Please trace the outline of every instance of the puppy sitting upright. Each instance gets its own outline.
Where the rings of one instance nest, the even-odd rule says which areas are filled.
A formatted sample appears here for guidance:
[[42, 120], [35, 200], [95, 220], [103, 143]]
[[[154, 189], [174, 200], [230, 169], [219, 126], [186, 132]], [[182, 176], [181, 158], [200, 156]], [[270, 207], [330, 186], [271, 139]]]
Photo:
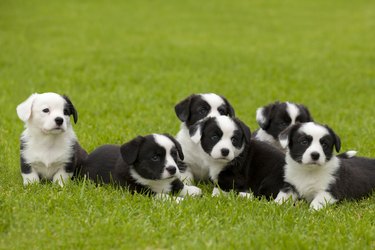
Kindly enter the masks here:
[[197, 122], [207, 117], [211, 117], [223, 115], [227, 116], [234, 117], [235, 113], [233, 108], [226, 98], [213, 93], [209, 93], [207, 94], [193, 94], [182, 101], [175, 106], [175, 112], [178, 118], [182, 121], [180, 130], [177, 135], [176, 138], [181, 145], [185, 158], [184, 163], [186, 164], [186, 168], [182, 173], [182, 178], [185, 183], [190, 183], [194, 180], [199, 181], [204, 181], [208, 180], [208, 168], [203, 163], [204, 159], [201, 158], [195, 143], [193, 143], [189, 134], [189, 129]]
[[309, 202], [312, 209], [318, 210], [329, 204], [345, 199], [357, 199], [369, 195], [375, 188], [375, 159], [359, 157], [342, 158], [336, 157], [333, 153], [333, 147], [338, 152], [341, 146], [340, 138], [327, 126], [311, 122], [307, 123], [294, 125], [280, 135], [280, 141], [281, 145], [287, 148], [285, 172], [285, 186], [278, 195], [275, 201], [281, 203], [290, 198], [295, 201], [298, 198], [304, 198]]
[[148, 190], [160, 196], [170, 193], [179, 193], [180, 197], [188, 194], [193, 196], [201, 194], [201, 190], [197, 187], [184, 185], [179, 178], [180, 173], [176, 163], [184, 158], [180, 145], [174, 138], [168, 135], [153, 134], [146, 136], [139, 136], [121, 146], [113, 145], [103, 145], [92, 152], [84, 162], [81, 174], [86, 175], [92, 180], [98, 183], [111, 183], [125, 187], [132, 191], [143, 192]]
[[[242, 122], [238, 119], [224, 116], [206, 118], [190, 128], [190, 132], [191, 138], [200, 154], [199, 157], [204, 159], [204, 167], [208, 168], [210, 179], [218, 185], [222, 190], [227, 191], [234, 190], [248, 197], [249, 190], [257, 197], [266, 196], [266, 198], [275, 197], [283, 186], [283, 166], [285, 165], [284, 154], [279, 150], [267, 143], [251, 139], [250, 129]], [[213, 196], [219, 194], [219, 190], [214, 187]]]
[[281, 132], [291, 125], [292, 125], [298, 122], [301, 123], [313, 121], [309, 111], [304, 105], [288, 102], [275, 102], [263, 107], [258, 108], [256, 112], [256, 119], [260, 127], [253, 135], [254, 138], [258, 140], [267, 142], [283, 150], [279, 142], [278, 138]]
[[67, 96], [62, 96], [55, 93], [46, 93], [40, 94], [34, 93], [25, 101], [17, 106], [17, 113], [20, 119], [24, 122], [26, 128], [21, 136], [21, 172], [23, 179], [23, 184], [26, 185], [31, 183], [38, 182], [43, 178], [56, 182], [62, 187], [64, 182], [72, 177], [74, 172], [79, 168], [84, 158], [88, 155], [80, 146], [78, 142], [70, 121], [70, 116], [73, 115], [75, 124], [78, 119], [78, 114], [72, 103]]

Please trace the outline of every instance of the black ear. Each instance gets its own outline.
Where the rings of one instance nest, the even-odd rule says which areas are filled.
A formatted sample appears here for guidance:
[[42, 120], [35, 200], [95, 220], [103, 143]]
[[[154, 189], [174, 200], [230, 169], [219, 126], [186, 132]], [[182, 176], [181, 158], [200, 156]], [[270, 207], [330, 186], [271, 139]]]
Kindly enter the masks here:
[[339, 152], [341, 148], [341, 141], [340, 137], [329, 127], [330, 126], [324, 125], [328, 130], [330, 134], [334, 139], [334, 143], [336, 152]]
[[195, 94], [190, 95], [190, 96], [183, 100], [175, 106], [175, 112], [178, 118], [183, 122], [187, 121], [190, 115], [190, 105], [192, 98], [196, 96]]
[[256, 118], [257, 122], [262, 129], [265, 130], [269, 128], [271, 120], [275, 106], [279, 104], [278, 100], [277, 102], [273, 103], [263, 107], [257, 109], [256, 114]]
[[170, 139], [175, 145], [177, 149], [180, 160], [184, 160], [184, 155], [182, 150], [181, 145], [175, 138], [168, 134], [162, 134], [164, 135]]
[[228, 108], [228, 116], [231, 117], [235, 117], [235, 112], [232, 106], [226, 98], [222, 96], [220, 96], [224, 101], [226, 105]]
[[288, 127], [279, 134], [279, 142], [282, 148], [287, 148], [289, 144], [290, 140], [290, 139], [294, 133], [296, 131], [301, 127], [301, 123], [297, 123], [293, 125]]
[[68, 96], [64, 95], [62, 97], [64, 98], [67, 103], [69, 114], [69, 115], [73, 115], [74, 123], [77, 123], [78, 119], [78, 114], [74, 106], [70, 100]]
[[233, 119], [235, 123], [239, 126], [242, 131], [243, 132], [246, 144], [249, 144], [251, 139], [251, 132], [249, 127], [244, 123], [240, 120], [236, 118]]
[[207, 117], [203, 119], [202, 120], [197, 122], [193, 125], [189, 127], [189, 134], [192, 141], [197, 144], [201, 139], [204, 128], [208, 120], [216, 119], [212, 117], [211, 117]]
[[313, 118], [310, 113], [310, 112], [306, 106], [299, 104], [301, 105], [298, 105], [300, 109], [304, 112], [305, 112], [307, 119], [308, 120], [303, 122], [313, 122]]
[[139, 136], [134, 139], [122, 145], [120, 148], [121, 155], [125, 163], [129, 164], [127, 165], [132, 165], [137, 160], [138, 156], [139, 149], [145, 138], [141, 136]]

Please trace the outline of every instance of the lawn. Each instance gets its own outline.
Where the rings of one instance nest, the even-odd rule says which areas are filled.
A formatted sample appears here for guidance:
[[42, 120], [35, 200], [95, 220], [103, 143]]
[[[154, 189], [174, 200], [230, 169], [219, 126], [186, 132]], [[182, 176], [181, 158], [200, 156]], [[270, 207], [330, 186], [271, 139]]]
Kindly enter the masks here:
[[298, 102], [307, 105], [316, 121], [330, 125], [341, 136], [343, 151], [356, 148], [362, 156], [375, 157], [375, 2], [370, 0], [322, 0], [186, 1], [157, 0], [123, 1], [39, 1], [1, 0], [0, 8], [0, 249], [276, 249], [375, 249], [375, 196], [356, 202], [344, 202], [318, 212], [309, 211], [307, 203], [279, 206], [265, 200], [253, 201], [242, 199], [235, 196], [212, 198], [210, 185], [199, 185], [204, 191], [203, 198], [187, 199], [180, 204], [159, 201], [140, 195], [131, 195], [125, 191], [106, 186], [97, 187], [87, 182], [73, 182], [63, 188], [50, 184], [23, 187], [19, 167], [19, 137], [24, 127], [14, 108], [32, 93], [51, 91], [69, 95], [78, 111], [79, 119], [74, 128], [82, 146], [89, 151], [102, 144], [109, 143], [121, 144], [140, 134], [163, 133], [177, 134], [180, 124], [174, 112], [174, 105], [192, 93], [215, 92], [227, 97], [236, 110], [236, 115], [249, 125], [252, 130], [256, 129], [255, 108], [277, 100]]

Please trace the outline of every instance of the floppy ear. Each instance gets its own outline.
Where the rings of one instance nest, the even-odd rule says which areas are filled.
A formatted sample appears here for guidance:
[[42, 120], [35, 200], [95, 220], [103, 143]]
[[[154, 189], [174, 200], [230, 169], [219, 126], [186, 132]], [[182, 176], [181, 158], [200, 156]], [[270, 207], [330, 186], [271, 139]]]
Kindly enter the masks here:
[[303, 121], [306, 122], [313, 122], [313, 118], [310, 113], [307, 107], [303, 105], [299, 104], [301, 105], [298, 105], [300, 109], [304, 112], [305, 112], [305, 113], [307, 117], [307, 121]]
[[220, 96], [224, 101], [226, 105], [228, 108], [228, 116], [231, 117], [235, 117], [235, 112], [232, 106], [226, 98], [222, 96]]
[[168, 134], [162, 134], [165, 136], [169, 138], [175, 145], [177, 149], [180, 160], [184, 160], [184, 155], [182, 150], [181, 145], [175, 138]]
[[74, 123], [77, 123], [78, 119], [78, 114], [74, 106], [70, 100], [68, 96], [64, 95], [62, 97], [64, 98], [67, 103], [69, 112], [69, 115], [73, 115]]
[[121, 155], [125, 163], [126, 163], [129, 165], [133, 165], [136, 160], [137, 160], [138, 156], [139, 149], [144, 140], [144, 137], [140, 136], [139, 136], [134, 139], [122, 145], [120, 148]]
[[257, 109], [256, 114], [256, 120], [260, 127], [264, 130], [265, 130], [269, 127], [271, 118], [275, 105], [279, 103], [280, 102], [276, 102], [272, 104], [270, 104], [268, 105]]
[[286, 148], [288, 147], [290, 140], [291, 137], [293, 133], [299, 129], [301, 125], [302, 124], [298, 123], [291, 126], [290, 126], [281, 132], [279, 136], [279, 140], [281, 147], [285, 149]]
[[190, 95], [190, 96], [183, 100], [175, 106], [175, 112], [178, 118], [183, 122], [187, 121], [190, 115], [190, 105], [192, 98], [196, 96], [195, 94]]
[[235, 123], [239, 126], [242, 131], [243, 132], [246, 144], [249, 144], [251, 139], [251, 132], [249, 127], [244, 123], [240, 120], [236, 118], [234, 118]]
[[189, 134], [191, 138], [192, 141], [197, 144], [201, 139], [202, 134], [203, 130], [203, 128], [207, 119], [205, 119], [203, 120], [198, 122], [193, 125], [189, 128]]
[[28, 99], [25, 100], [25, 101], [18, 105], [16, 109], [18, 117], [24, 122], [25, 122], [30, 118], [32, 110], [32, 106], [35, 99], [38, 95], [38, 93], [33, 93], [35, 94], [30, 95]]
[[336, 152], [339, 152], [341, 148], [341, 141], [340, 137], [329, 127], [330, 126], [324, 125], [328, 130], [330, 134], [334, 139], [334, 143]]

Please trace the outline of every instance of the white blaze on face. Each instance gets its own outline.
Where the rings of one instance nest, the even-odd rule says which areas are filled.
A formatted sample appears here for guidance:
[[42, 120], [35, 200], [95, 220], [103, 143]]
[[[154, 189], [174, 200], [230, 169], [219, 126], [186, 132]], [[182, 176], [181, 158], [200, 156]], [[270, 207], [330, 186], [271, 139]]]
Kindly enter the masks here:
[[[172, 149], [175, 147], [175, 144], [167, 137], [163, 135], [157, 134], [153, 134], [155, 140], [157, 144], [158, 144], [165, 149], [166, 153], [165, 158], [165, 167], [170, 167], [172, 166], [176, 168], [176, 174], [173, 176], [179, 177], [180, 175], [180, 173], [176, 163], [171, 154]], [[162, 174], [162, 179], [170, 177], [171, 175], [165, 168]]]
[[[70, 121], [69, 116], [64, 116], [64, 110], [66, 102], [63, 97], [55, 93], [45, 93], [43, 94], [39, 94], [32, 104], [32, 113], [30, 118], [28, 122], [30, 125], [35, 126], [41, 130], [46, 133], [60, 133], [66, 131], [68, 125], [70, 125]], [[63, 119], [63, 122], [61, 126], [57, 126], [55, 118], [59, 117]], [[61, 128], [58, 131], [57, 128]], [[42, 111], [45, 110], [46, 112]]]
[[[234, 121], [230, 118], [226, 116], [220, 116], [216, 118], [217, 123], [223, 134], [219, 142], [212, 148], [211, 155], [214, 159], [224, 159], [230, 161], [232, 160], [239, 155], [242, 151], [242, 149], [238, 149], [232, 145], [232, 138], [234, 135], [234, 131], [238, 129]], [[229, 152], [227, 156], [222, 156], [222, 150], [225, 149], [229, 150]]]
[[[317, 163], [318, 165], [322, 165], [325, 163], [326, 157], [321, 144], [320, 141], [321, 138], [327, 135], [329, 135], [329, 131], [324, 127], [316, 124], [312, 122], [307, 123], [303, 124], [299, 130], [307, 135], [311, 136], [313, 140], [312, 141], [310, 145], [303, 154], [302, 161], [303, 164]], [[312, 153], [318, 153], [320, 158], [316, 161], [313, 160], [311, 156]]]
[[287, 105], [287, 111], [291, 119], [291, 124], [289, 125], [292, 125], [296, 123], [296, 119], [300, 113], [300, 112], [297, 106], [294, 104], [288, 102], [286, 103]]
[[221, 97], [215, 94], [211, 93], [209, 94], [200, 94], [200, 95], [204, 101], [205, 100], [211, 107], [210, 111], [207, 115], [207, 117], [216, 117], [221, 115], [218, 110], [219, 107], [223, 105], [225, 105], [225, 103]]

